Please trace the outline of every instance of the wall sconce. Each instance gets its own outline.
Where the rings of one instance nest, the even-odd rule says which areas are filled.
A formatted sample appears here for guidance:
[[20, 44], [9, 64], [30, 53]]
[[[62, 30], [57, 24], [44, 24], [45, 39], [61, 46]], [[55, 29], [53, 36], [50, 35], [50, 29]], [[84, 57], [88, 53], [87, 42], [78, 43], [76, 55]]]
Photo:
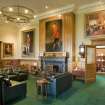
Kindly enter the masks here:
[[83, 43], [82, 41], [82, 43], [79, 47], [79, 53], [82, 59], [83, 58], [85, 57], [85, 45]]

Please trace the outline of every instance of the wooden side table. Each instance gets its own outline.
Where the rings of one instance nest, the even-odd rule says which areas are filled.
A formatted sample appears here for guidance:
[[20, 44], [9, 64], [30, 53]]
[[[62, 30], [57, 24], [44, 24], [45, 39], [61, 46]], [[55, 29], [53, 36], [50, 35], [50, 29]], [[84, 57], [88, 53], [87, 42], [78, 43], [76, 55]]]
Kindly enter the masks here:
[[41, 94], [42, 96], [46, 96], [47, 98], [48, 93], [47, 88], [48, 84], [48, 80], [44, 79], [40, 79], [42, 80], [37, 80], [36, 82], [37, 94]]

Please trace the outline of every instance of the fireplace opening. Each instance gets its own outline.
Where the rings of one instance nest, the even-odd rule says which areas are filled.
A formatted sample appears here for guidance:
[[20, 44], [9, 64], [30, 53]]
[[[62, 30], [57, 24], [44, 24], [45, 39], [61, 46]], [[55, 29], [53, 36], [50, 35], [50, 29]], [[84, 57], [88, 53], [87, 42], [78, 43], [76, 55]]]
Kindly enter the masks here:
[[59, 66], [57, 65], [53, 65], [53, 71], [54, 73], [58, 73], [59, 71]]
[[55, 73], [59, 73], [60, 72], [60, 68], [59, 65], [51, 64], [47, 65], [46, 64], [46, 69], [45, 70], [49, 71], [47, 72]]

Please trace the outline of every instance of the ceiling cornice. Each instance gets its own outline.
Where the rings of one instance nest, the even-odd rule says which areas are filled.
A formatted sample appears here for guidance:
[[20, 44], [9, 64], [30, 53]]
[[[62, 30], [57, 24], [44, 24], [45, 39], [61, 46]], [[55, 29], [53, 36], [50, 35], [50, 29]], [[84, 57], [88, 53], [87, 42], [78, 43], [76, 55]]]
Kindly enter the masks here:
[[90, 4], [84, 5], [79, 8], [78, 7], [77, 13], [80, 12], [93, 12], [93, 11], [105, 9], [105, 2], [98, 2], [100, 1], [96, 2]]
[[72, 4], [61, 8], [59, 8], [46, 12], [39, 14], [38, 15], [39, 20], [42, 19], [53, 16], [66, 13], [68, 12], [72, 12], [73, 11], [75, 6], [73, 5], [75, 4]]

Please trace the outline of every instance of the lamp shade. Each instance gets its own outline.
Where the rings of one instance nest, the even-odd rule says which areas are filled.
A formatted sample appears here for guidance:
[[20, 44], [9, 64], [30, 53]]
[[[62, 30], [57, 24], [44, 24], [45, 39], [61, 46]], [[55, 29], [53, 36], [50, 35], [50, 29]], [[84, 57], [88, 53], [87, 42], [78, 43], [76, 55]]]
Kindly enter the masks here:
[[82, 58], [86, 57], [85, 56], [85, 45], [82, 43], [79, 47], [79, 53]]

